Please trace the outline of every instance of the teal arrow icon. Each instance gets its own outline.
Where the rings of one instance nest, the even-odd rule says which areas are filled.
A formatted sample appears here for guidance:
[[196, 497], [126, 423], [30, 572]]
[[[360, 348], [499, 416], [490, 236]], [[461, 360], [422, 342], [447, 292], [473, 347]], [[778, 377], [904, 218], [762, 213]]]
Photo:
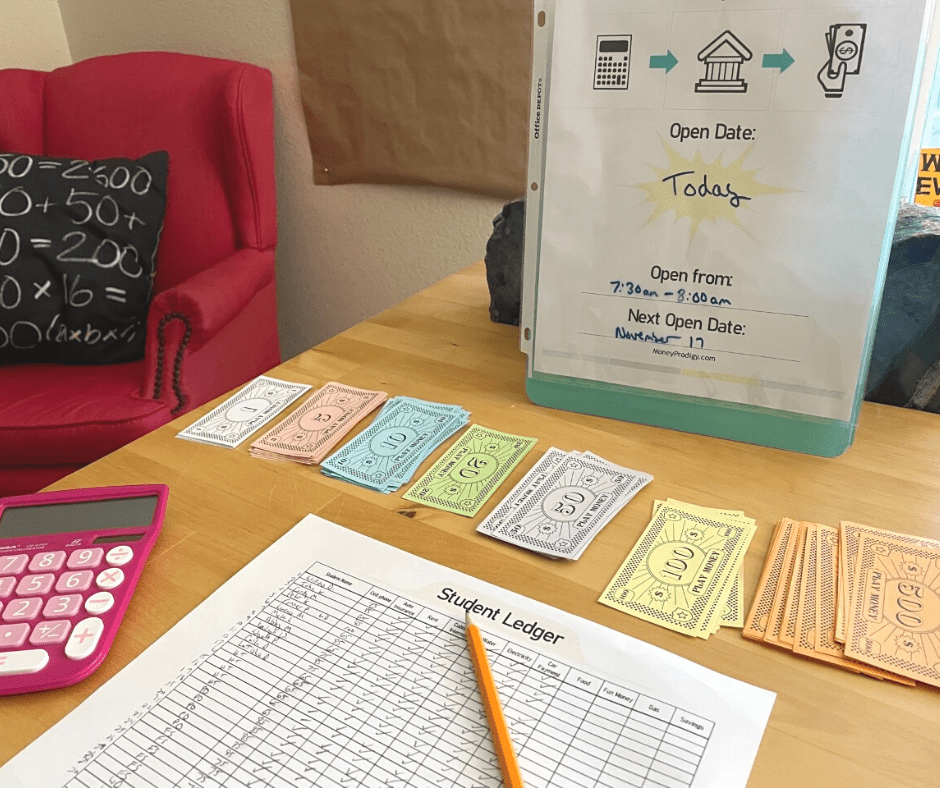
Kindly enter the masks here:
[[785, 71], [791, 65], [795, 62], [793, 57], [784, 48], [781, 54], [763, 54], [762, 68], [779, 68], [781, 73]]
[[667, 73], [679, 62], [671, 52], [667, 50], [667, 55], [655, 55], [650, 57], [650, 68], [663, 68]]

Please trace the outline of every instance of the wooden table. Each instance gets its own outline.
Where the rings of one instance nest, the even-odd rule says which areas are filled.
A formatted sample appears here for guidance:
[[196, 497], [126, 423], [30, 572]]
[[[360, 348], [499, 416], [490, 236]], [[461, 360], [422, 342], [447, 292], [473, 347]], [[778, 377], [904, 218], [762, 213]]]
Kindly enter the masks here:
[[[653, 498], [671, 497], [704, 506], [740, 509], [757, 520], [759, 530], [746, 558], [746, 601], [749, 608], [774, 524], [782, 517], [833, 524], [845, 519], [909, 533], [940, 537], [940, 416], [865, 403], [855, 444], [839, 459], [825, 459], [544, 408], [529, 404], [524, 392], [524, 357], [518, 349], [518, 328], [490, 323], [484, 268], [480, 262], [274, 369], [273, 376], [318, 386], [331, 381], [459, 405], [472, 412], [471, 422], [538, 438], [539, 443], [499, 492], [505, 493], [549, 446], [592, 451], [613, 461], [654, 474], [654, 480], [606, 527], [578, 562], [552, 561], [477, 534], [472, 520], [402, 500], [401, 492], [384, 495], [324, 477], [317, 468], [250, 458], [247, 443], [232, 451], [176, 439], [176, 433], [218, 402], [208, 404], [61, 481], [54, 488], [166, 482], [171, 491], [164, 527], [108, 659], [95, 675], [75, 687], [0, 700], [0, 764], [64, 716], [237, 571], [309, 512], [393, 545], [637, 637], [713, 669], [776, 692], [778, 697], [752, 773], [750, 786], [936, 786], [940, 748], [940, 691], [922, 687], [911, 689], [851, 674], [742, 639], [739, 630], [723, 629], [706, 642], [679, 635], [599, 605], [596, 600], [649, 520]], [[445, 450], [441, 447], [418, 472], [422, 472]]]

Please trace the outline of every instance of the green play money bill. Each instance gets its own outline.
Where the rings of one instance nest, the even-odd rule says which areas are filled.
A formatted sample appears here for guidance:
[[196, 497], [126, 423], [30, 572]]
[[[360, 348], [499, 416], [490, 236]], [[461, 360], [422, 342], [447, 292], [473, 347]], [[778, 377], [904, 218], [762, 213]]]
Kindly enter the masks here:
[[476, 515], [486, 501], [536, 443], [538, 439], [509, 434], [472, 424], [461, 437], [402, 497], [408, 500], [425, 504], [457, 514], [470, 517]]

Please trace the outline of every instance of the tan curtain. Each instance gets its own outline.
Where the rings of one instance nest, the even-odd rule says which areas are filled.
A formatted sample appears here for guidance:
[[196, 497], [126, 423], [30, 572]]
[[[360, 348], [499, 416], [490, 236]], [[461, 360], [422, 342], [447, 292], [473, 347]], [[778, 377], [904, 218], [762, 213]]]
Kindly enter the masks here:
[[518, 196], [524, 192], [531, 57], [532, 9], [530, 0], [290, 0], [301, 90], [317, 185], [357, 182], [397, 184], [435, 184], [505, 197]]

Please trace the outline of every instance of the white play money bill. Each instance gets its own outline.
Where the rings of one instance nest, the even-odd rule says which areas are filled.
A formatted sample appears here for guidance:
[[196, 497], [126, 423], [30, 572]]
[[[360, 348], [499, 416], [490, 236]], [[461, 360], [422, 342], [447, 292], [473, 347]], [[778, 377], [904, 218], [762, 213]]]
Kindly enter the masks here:
[[236, 447], [259, 428], [270, 421], [301, 396], [311, 389], [310, 385], [289, 382], [264, 376], [259, 376], [211, 411], [177, 434], [178, 438], [230, 448]]
[[476, 530], [493, 536], [499, 529], [502, 524], [506, 522], [549, 476], [554, 469], [568, 457], [567, 453], [555, 447], [551, 447], [546, 452], [496, 507], [492, 512], [479, 523]]
[[485, 531], [496, 538], [546, 555], [574, 560], [581, 555], [589, 542], [640, 489], [652, 480], [652, 476], [615, 465], [605, 460], [599, 462], [577, 453], [571, 453], [548, 474], [546, 478], [520, 502], [495, 532]]

